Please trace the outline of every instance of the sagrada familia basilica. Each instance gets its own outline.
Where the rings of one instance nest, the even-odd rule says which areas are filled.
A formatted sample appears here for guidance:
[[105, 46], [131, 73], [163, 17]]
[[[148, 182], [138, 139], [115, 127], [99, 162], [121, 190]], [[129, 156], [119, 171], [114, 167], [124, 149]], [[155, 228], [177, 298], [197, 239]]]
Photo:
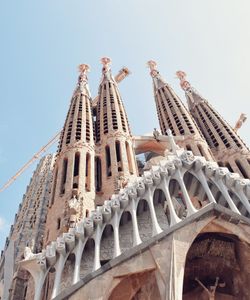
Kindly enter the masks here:
[[[103, 65], [101, 80], [97, 97], [92, 100], [88, 84], [89, 65], [82, 64], [79, 68], [80, 73], [61, 134], [57, 153], [44, 156], [38, 164], [16, 215], [0, 259], [0, 299], [18, 300], [22, 299], [117, 300], [196, 300], [214, 299], [219, 300], [250, 299], [250, 151], [237, 133], [237, 128], [232, 128], [214, 108], [193, 87], [187, 80], [184, 72], [178, 70], [177, 75], [187, 100], [187, 108], [159, 72], [154, 61], [148, 62], [153, 84], [153, 91], [161, 132], [156, 129], [150, 136], [134, 136], [130, 129], [127, 115], [118, 86], [119, 82], [128, 75], [129, 69], [123, 68], [117, 76], [113, 77], [110, 66], [111, 60], [106, 57], [101, 60]], [[145, 162], [137, 158], [139, 154], [145, 154]]]

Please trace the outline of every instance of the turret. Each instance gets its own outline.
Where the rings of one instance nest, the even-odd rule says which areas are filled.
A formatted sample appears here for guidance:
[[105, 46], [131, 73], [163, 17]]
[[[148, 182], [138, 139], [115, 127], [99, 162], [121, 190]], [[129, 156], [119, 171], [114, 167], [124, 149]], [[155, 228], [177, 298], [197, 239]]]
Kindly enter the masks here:
[[97, 200], [96, 204], [102, 204], [105, 199], [107, 199], [115, 192], [126, 185], [129, 180], [129, 178], [137, 175], [137, 168], [135, 156], [132, 145], [132, 138], [128, 122], [126, 113], [117, 84], [117, 83], [112, 75], [110, 67], [111, 60], [106, 57], [101, 59], [101, 63], [103, 64], [101, 82], [99, 88], [98, 100], [96, 110], [96, 159], [95, 157], [96, 183]]
[[89, 69], [88, 65], [83, 64], [79, 66], [80, 73], [77, 86], [73, 94], [68, 112], [59, 142], [58, 155], [54, 171], [50, 208], [47, 220], [48, 227], [45, 239], [45, 243], [56, 238], [62, 232], [67, 231], [69, 227], [74, 227], [77, 222], [83, 217], [87, 215], [94, 207], [95, 192], [93, 167], [94, 165], [94, 143], [93, 126], [91, 106], [91, 98], [88, 86], [88, 82], [87, 73]]
[[180, 84], [185, 93], [187, 99], [189, 110], [206, 139], [219, 165], [227, 167], [232, 172], [238, 173], [246, 178], [250, 178], [250, 151], [236, 132], [223, 118], [211, 105], [211, 104], [196, 91], [186, 79], [186, 74], [182, 71], [178, 71], [176, 74], [180, 80]]
[[200, 155], [204, 156], [207, 160], [213, 160], [212, 156], [210, 152], [207, 144], [190, 114], [184, 105], [181, 100], [175, 93], [168, 83], [162, 77], [157, 69], [157, 65], [156, 62], [151, 60], [147, 63], [150, 69], [150, 74], [153, 80], [154, 95], [155, 99], [156, 107], [161, 130], [163, 135], [167, 135], [168, 129], [171, 129], [173, 136], [182, 136], [183, 138], [177, 142], [179, 146], [187, 149], [192, 151], [195, 155]]

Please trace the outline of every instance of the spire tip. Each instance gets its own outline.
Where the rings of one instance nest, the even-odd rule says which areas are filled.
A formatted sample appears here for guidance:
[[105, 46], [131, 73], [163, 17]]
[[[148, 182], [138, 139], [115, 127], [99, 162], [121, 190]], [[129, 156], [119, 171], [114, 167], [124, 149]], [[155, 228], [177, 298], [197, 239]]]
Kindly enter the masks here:
[[185, 91], [192, 86], [190, 84], [186, 79], [186, 75], [187, 76], [185, 72], [183, 71], [177, 71], [176, 74], [180, 81], [180, 85], [183, 90]]

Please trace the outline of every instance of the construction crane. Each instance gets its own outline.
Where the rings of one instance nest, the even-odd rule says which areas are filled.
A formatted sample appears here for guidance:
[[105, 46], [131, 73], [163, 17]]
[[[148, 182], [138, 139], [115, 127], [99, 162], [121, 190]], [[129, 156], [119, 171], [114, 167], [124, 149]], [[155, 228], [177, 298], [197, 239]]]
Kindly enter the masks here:
[[[20, 168], [14, 176], [13, 176], [1, 187], [0, 192], [2, 192], [14, 182], [26, 169], [44, 153], [56, 142], [57, 142], [60, 136], [61, 132], [60, 130], [51, 140], [50, 138], [49, 142], [46, 145], [41, 148], [38, 152], [33, 155], [31, 159]], [[115, 77], [115, 81], [118, 83], [119, 83], [130, 74], [130, 72], [127, 67], [123, 67], [118, 73]], [[98, 99], [98, 96], [96, 96], [92, 101], [92, 106], [95, 107], [97, 103]]]

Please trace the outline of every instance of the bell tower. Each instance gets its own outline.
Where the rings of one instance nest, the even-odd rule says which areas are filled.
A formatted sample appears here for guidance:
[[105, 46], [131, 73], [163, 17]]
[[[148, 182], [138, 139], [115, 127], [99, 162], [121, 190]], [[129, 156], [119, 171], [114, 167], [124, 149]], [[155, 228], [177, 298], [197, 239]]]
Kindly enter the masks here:
[[96, 182], [95, 186], [97, 195], [96, 196], [96, 204], [102, 204], [104, 200], [108, 199], [111, 195], [125, 186], [131, 176], [137, 176], [137, 168], [135, 156], [132, 144], [132, 138], [128, 122], [126, 113], [117, 84], [111, 72], [110, 65], [111, 61], [110, 58], [105, 57], [101, 59], [102, 66], [103, 64], [101, 82], [99, 88], [98, 100], [96, 110], [96, 153], [95, 162]]
[[47, 226], [46, 230], [45, 243], [55, 239], [62, 232], [67, 231], [69, 227], [74, 227], [76, 223], [90, 211], [94, 209], [95, 188], [94, 183], [94, 174], [93, 170], [95, 153], [94, 150], [94, 143], [93, 126], [91, 104], [91, 98], [88, 86], [88, 82], [87, 73], [89, 69], [89, 65], [83, 64], [79, 66], [79, 74], [78, 83], [71, 100], [70, 106], [62, 132], [60, 139], [56, 162], [54, 170], [50, 207], [47, 219]]
[[246, 178], [250, 178], [250, 152], [248, 148], [235, 131], [223, 118], [211, 105], [208, 101], [201, 96], [191, 85], [186, 79], [186, 74], [182, 71], [178, 71], [176, 74], [180, 80], [180, 84], [185, 93], [187, 100], [189, 109], [192, 115], [206, 139], [219, 165], [226, 167], [232, 172], [238, 173]]
[[147, 63], [150, 69], [150, 74], [153, 80], [154, 95], [155, 99], [156, 107], [161, 130], [163, 135], [168, 135], [166, 130], [171, 129], [173, 136], [181, 136], [184, 138], [177, 141], [179, 146], [187, 149], [192, 151], [195, 155], [199, 155], [203, 156], [208, 160], [213, 160], [212, 155], [206, 142], [190, 114], [184, 105], [181, 100], [175, 93], [168, 83], [164, 80], [157, 69], [157, 63], [151, 60]]

